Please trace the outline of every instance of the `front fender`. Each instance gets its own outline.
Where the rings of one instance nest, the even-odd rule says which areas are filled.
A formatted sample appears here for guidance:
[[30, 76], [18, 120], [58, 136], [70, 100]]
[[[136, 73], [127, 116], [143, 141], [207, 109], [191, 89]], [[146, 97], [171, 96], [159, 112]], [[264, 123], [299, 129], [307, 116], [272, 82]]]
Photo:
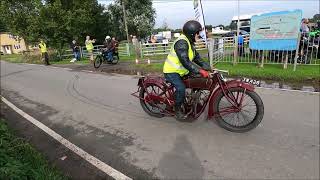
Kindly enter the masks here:
[[221, 87], [214, 92], [210, 97], [209, 102], [208, 117], [206, 118], [211, 119], [213, 117], [216, 112], [214, 112], [214, 104], [217, 97], [221, 92], [222, 94], [222, 88], [226, 90], [226, 89], [239, 87], [240, 88], [246, 89], [246, 91], [254, 91], [254, 86], [250, 84], [243, 82], [239, 80], [232, 80], [227, 82], [226, 83], [226, 84]]
[[231, 88], [238, 87], [244, 88], [250, 91], [254, 91], [255, 88], [254, 87], [252, 84], [246, 83], [239, 80], [232, 80], [225, 83], [227, 84], [223, 87], [227, 88]]

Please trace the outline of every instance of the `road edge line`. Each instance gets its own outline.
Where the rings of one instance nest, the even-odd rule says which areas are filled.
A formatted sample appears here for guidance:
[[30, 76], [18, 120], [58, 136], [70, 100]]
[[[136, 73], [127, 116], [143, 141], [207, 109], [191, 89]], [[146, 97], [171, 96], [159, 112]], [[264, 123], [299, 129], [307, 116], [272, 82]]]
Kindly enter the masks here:
[[132, 180], [132, 179], [108, 165], [98, 159], [85, 151], [79, 147], [69, 141], [48, 127], [34, 118], [17, 107], [1, 95], [1, 100], [16, 112], [43, 131], [62, 144], [69, 149], [100, 170], [117, 180]]

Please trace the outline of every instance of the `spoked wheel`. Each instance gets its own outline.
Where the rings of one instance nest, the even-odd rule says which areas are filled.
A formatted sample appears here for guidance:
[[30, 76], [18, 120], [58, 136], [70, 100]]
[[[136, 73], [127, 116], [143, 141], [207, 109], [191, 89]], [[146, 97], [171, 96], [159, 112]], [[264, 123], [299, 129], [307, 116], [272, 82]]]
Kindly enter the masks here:
[[145, 87], [146, 88], [141, 88], [140, 91], [139, 95], [140, 99], [140, 103], [144, 111], [150, 115], [156, 117], [160, 118], [163, 117], [165, 112], [166, 106], [161, 100], [161, 99], [165, 98], [165, 93], [164, 89], [155, 84], [150, 84]]
[[117, 64], [119, 60], [118, 56], [114, 55], [113, 54], [113, 59], [111, 63], [112, 64]]
[[[229, 92], [227, 97], [221, 92], [217, 97], [215, 101], [214, 110], [217, 114], [217, 121], [219, 126], [227, 130], [234, 132], [246, 132], [250, 130], [255, 128], [262, 121], [264, 114], [264, 106], [262, 101], [258, 94], [254, 92], [250, 91], [246, 91], [242, 88], [229, 88], [230, 94]], [[229, 97], [235, 100], [231, 101], [228, 97]]]
[[94, 61], [94, 68], [99, 68], [101, 66], [102, 62], [103, 61], [101, 56], [97, 56]]

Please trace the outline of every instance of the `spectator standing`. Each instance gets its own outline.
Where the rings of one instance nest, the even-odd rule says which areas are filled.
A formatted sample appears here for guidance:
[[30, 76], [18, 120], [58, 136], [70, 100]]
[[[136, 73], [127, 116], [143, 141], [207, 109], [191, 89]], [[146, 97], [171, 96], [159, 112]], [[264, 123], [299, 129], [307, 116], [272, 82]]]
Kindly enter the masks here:
[[300, 30], [302, 34], [306, 34], [309, 33], [310, 30], [308, 26], [309, 20], [305, 18], [303, 18], [302, 21]]
[[308, 46], [307, 47], [308, 39], [308, 35], [310, 31], [309, 27], [308, 26], [309, 20], [307, 18], [303, 18], [301, 22], [300, 33], [301, 31], [301, 36], [299, 46], [299, 52], [298, 50], [299, 54], [298, 61], [299, 62], [303, 61], [300, 59], [305, 59], [304, 56]]
[[90, 36], [86, 36], [86, 40], [85, 42], [86, 48], [88, 52], [88, 54], [90, 58], [90, 63], [93, 63], [94, 58], [93, 55], [93, 50], [94, 48], [93, 43], [95, 43], [95, 39], [91, 40], [90, 41]]
[[150, 42], [151, 41], [154, 53], [155, 53], [156, 48], [157, 38], [153, 35], [152, 34], [151, 38]]
[[73, 40], [71, 46], [74, 56], [74, 60], [73, 58], [70, 62], [80, 61], [80, 49], [79, 44], [75, 41], [77, 40]]
[[50, 65], [49, 61], [49, 57], [48, 56], [46, 43], [42, 40], [44, 39], [41, 39], [39, 45], [38, 45], [40, 49], [41, 54], [41, 58], [42, 60], [44, 59], [45, 66], [46, 65]]
[[239, 56], [242, 56], [243, 55], [244, 47], [244, 39], [241, 32], [239, 32], [238, 41], [238, 52]]

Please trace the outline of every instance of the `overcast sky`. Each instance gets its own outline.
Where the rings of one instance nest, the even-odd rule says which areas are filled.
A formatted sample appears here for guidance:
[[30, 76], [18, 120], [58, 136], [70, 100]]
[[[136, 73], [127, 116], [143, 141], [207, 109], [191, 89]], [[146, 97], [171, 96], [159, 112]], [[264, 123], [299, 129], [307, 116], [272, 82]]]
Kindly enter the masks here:
[[[320, 11], [320, 7], [319, 0], [303, 0], [305, 1], [297, 0], [240, 0], [240, 15], [244, 14], [259, 13], [259, 12], [276, 11], [299, 9], [303, 10], [303, 17], [309, 18]], [[180, 28], [186, 20], [194, 18], [194, 13], [192, 0], [153, 0], [153, 6], [155, 9], [157, 14], [156, 19], [156, 27], [159, 27], [163, 25], [164, 21], [168, 24], [170, 28]], [[235, 16], [238, 14], [237, 3], [239, 2], [232, 0], [202, 0], [203, 9], [205, 16], [205, 20], [206, 24], [217, 25], [221, 24], [225, 25], [229, 25], [233, 16]], [[99, 2], [105, 2], [104, 0]]]

